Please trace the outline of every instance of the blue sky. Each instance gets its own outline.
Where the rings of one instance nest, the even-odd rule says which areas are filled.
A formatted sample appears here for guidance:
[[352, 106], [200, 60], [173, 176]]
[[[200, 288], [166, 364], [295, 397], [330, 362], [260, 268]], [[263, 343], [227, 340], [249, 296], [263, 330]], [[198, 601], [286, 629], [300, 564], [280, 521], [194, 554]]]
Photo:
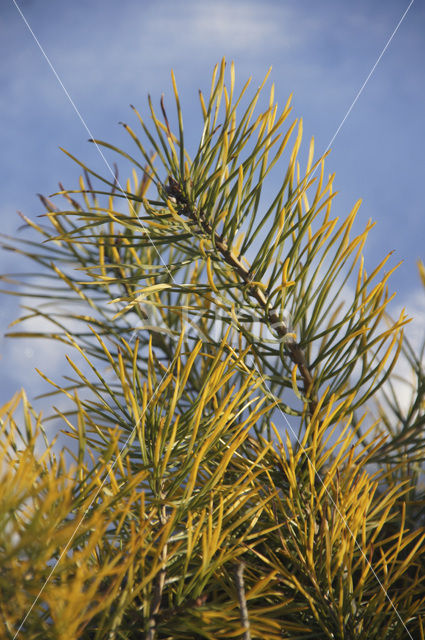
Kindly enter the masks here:
[[[158, 104], [162, 92], [171, 105], [170, 68], [176, 73], [185, 116], [185, 129], [197, 137], [199, 124], [198, 88], [208, 89], [213, 65], [223, 57], [234, 61], [240, 85], [252, 74], [256, 86], [272, 64], [277, 100], [282, 107], [292, 91], [294, 116], [304, 117], [304, 146], [314, 134], [317, 156], [326, 149], [410, 2], [402, 0], [340, 2], [336, 1], [218, 0], [120, 0], [73, 0], [16, 0], [93, 136], [121, 146], [132, 148], [118, 121], [132, 121], [130, 103], [144, 111], [148, 92]], [[419, 285], [415, 260], [425, 257], [424, 244], [425, 232], [423, 186], [425, 182], [424, 143], [425, 65], [425, 7], [415, 0], [334, 141], [326, 168], [336, 174], [335, 185], [339, 192], [333, 211], [344, 217], [359, 197], [363, 199], [356, 230], [360, 231], [370, 217], [378, 222], [367, 243], [366, 258], [371, 267], [393, 249], [392, 263], [405, 261], [391, 281], [398, 293], [396, 306], [405, 306], [416, 319], [409, 332], [415, 336], [424, 331], [425, 296]], [[0, 7], [0, 164], [0, 211], [2, 232], [13, 234], [19, 225], [16, 209], [33, 218], [43, 212], [35, 193], [51, 194], [59, 181], [74, 188], [79, 171], [58, 148], [62, 146], [94, 168], [107, 172], [82, 123], [11, 0], [2, 0]], [[1, 403], [24, 384], [31, 398], [45, 388], [33, 368], [41, 365], [45, 372], [57, 377], [66, 369], [62, 351], [52, 345], [1, 339], [0, 348]], [[2, 336], [19, 312], [18, 301], [1, 294], [0, 327]], [[0, 252], [0, 272], [18, 271], [23, 266], [6, 252]]]

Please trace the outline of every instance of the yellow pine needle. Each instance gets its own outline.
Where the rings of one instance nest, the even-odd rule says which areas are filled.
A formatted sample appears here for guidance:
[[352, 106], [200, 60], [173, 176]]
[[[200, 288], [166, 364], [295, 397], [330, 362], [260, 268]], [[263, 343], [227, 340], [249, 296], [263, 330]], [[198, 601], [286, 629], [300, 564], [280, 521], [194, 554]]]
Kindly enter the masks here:
[[207, 118], [207, 110], [205, 104], [204, 98], [202, 93], [199, 89], [199, 97], [201, 105], [202, 112], [204, 120], [204, 122]]
[[207, 256], [206, 263], [207, 270], [208, 282], [210, 286], [216, 295], [220, 296], [220, 293], [215, 284], [213, 278], [213, 276], [211, 264], [211, 260], [210, 256]]
[[165, 451], [161, 465], [160, 474], [162, 477], [165, 473], [174, 445], [176, 439], [177, 431], [179, 425], [180, 415], [177, 415], [174, 421], [173, 426]]
[[[198, 522], [194, 531], [192, 526], [189, 528], [188, 526], [188, 532], [190, 532], [190, 540], [188, 535], [187, 546], [187, 551], [188, 563], [193, 553], [195, 546], [200, 538], [202, 530], [206, 516], [206, 511], [204, 508], [200, 513]], [[188, 513], [191, 515], [191, 512]]]
[[229, 144], [228, 135], [227, 131], [224, 131], [223, 138], [222, 147], [220, 157], [221, 165], [223, 170], [222, 174], [227, 164], [228, 156]]
[[313, 249], [312, 245], [320, 236], [320, 241], [314, 249], [315, 253], [321, 248], [331, 235], [335, 228], [339, 218], [335, 218], [324, 223], [309, 239], [309, 246], [308, 253], [310, 254]]
[[200, 340], [195, 346], [189, 356], [187, 360], [184, 368], [181, 375], [181, 387], [183, 390], [186, 386], [187, 380], [189, 376], [195, 361], [202, 347], [202, 343]]
[[199, 399], [199, 400], [194, 417], [192, 421], [192, 432], [190, 440], [188, 444], [187, 451], [187, 455], [188, 459], [192, 454], [194, 445], [197, 435], [206, 402], [206, 397], [208, 393], [208, 389], [205, 387]]
[[[391, 580], [393, 583], [397, 581], [409, 567], [413, 558], [415, 557], [416, 553], [422, 546], [425, 539], [425, 532], [417, 539], [416, 543], [406, 557], [404, 557], [397, 571], [391, 576]], [[411, 537], [412, 539], [417, 536], [418, 536], [418, 532], [412, 532]], [[406, 545], [409, 542], [405, 539]]]
[[218, 62], [214, 67], [212, 76], [210, 94], [210, 104], [213, 97], [213, 96], [215, 92], [215, 84], [217, 75], [218, 67]]
[[[130, 399], [132, 395], [129, 382], [125, 368], [123, 359], [121, 351], [118, 351], [118, 376], [120, 380], [125, 399], [128, 405], [132, 403]], [[135, 405], [135, 402], [133, 397], [133, 401]]]
[[266, 576], [257, 581], [246, 593], [246, 601], [252, 600], [257, 597], [265, 591], [269, 584], [274, 582], [276, 575], [279, 573], [278, 570], [274, 570]]
[[[0, 407], [0, 418], [4, 418], [7, 414], [9, 418], [15, 411], [21, 400], [26, 400], [25, 392], [22, 390], [15, 393], [10, 400]], [[4, 430], [6, 425], [2, 424], [0, 427], [0, 432]], [[25, 410], [25, 415], [27, 412]]]
[[[241, 232], [236, 238], [233, 243], [232, 251], [232, 255], [236, 258], [239, 254], [240, 248], [245, 236], [245, 232]], [[224, 212], [227, 213], [227, 212], [228, 211]]]
[[223, 498], [222, 494], [219, 498], [219, 502], [217, 518], [214, 524], [213, 513], [214, 512], [210, 511], [209, 526], [210, 548], [217, 550], [219, 547], [220, 536], [222, 528], [223, 516]]
[[295, 364], [292, 369], [291, 375], [292, 387], [294, 393], [298, 399], [302, 400], [302, 396], [299, 391], [297, 385], [296, 376], [298, 368], [297, 364]]
[[159, 467], [160, 452], [164, 444], [164, 418], [160, 418], [158, 427], [157, 432], [155, 436], [155, 443], [153, 455], [153, 463], [155, 468]]
[[[90, 331], [91, 331], [96, 338], [102, 348], [104, 353], [108, 359], [109, 362], [114, 369], [116, 372], [117, 370], [116, 363], [110, 352], [106, 346], [106, 345], [101, 337], [96, 331], [93, 327], [89, 326]], [[75, 345], [80, 352], [81, 354], [82, 352], [80, 349], [77, 345]]]

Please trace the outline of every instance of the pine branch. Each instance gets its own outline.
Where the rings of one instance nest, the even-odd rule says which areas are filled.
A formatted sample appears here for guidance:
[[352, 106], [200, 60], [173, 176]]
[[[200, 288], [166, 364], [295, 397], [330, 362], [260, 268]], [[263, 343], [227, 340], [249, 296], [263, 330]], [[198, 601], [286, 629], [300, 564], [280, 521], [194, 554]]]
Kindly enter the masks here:
[[244, 629], [243, 640], [251, 640], [250, 626], [248, 610], [245, 592], [245, 588], [243, 575], [245, 567], [244, 563], [240, 562], [237, 566], [235, 571], [235, 575], [238, 597], [240, 610], [241, 622]]
[[[175, 199], [176, 204], [179, 205], [179, 212], [189, 218], [192, 222], [200, 227], [207, 238], [211, 239], [213, 245], [221, 255], [226, 263], [232, 268], [246, 288], [248, 294], [256, 300], [268, 324], [273, 327], [284, 342], [293, 364], [297, 365], [302, 377], [304, 386], [304, 392], [307, 398], [311, 391], [313, 383], [313, 377], [306, 361], [304, 353], [299, 343], [295, 341], [289, 328], [277, 314], [274, 310], [270, 310], [270, 301], [263, 291], [266, 287], [260, 287], [258, 283], [253, 283], [250, 271], [243, 264], [240, 256], [235, 256], [221, 235], [214, 231], [202, 211], [198, 211], [194, 206], [190, 204], [179, 185], [173, 178], [169, 176], [169, 186], [165, 186], [165, 191], [168, 196]], [[317, 407], [317, 397], [308, 398], [309, 414], [313, 415]]]

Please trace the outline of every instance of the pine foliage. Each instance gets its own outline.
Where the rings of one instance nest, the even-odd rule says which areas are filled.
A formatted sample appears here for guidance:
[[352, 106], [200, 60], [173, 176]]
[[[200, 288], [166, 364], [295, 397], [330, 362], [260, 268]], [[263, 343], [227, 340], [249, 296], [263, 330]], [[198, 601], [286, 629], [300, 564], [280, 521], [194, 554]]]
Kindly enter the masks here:
[[[408, 317], [389, 318], [388, 255], [367, 273], [362, 252], [372, 223], [356, 236], [357, 202], [344, 221], [331, 215], [334, 175], [326, 177], [324, 157], [314, 160], [314, 143], [309, 144], [304, 171], [300, 165], [302, 120], [290, 121], [290, 100], [279, 112], [272, 87], [265, 99], [265, 80], [249, 99], [249, 81], [237, 95], [233, 63], [227, 72], [224, 59], [214, 70], [209, 97], [199, 94], [203, 122], [199, 145], [190, 156], [185, 145], [182, 110], [174, 76], [175, 128], [162, 98], [156, 112], [149, 97], [149, 126], [134, 107], [137, 129], [123, 125], [136, 147], [134, 154], [96, 139], [94, 145], [120, 155], [131, 168], [131, 177], [122, 184], [118, 174], [103, 177], [72, 156], [83, 170], [78, 190], [61, 187], [54, 200], [41, 196], [43, 215], [39, 223], [24, 217], [30, 236], [4, 240], [4, 247], [31, 260], [38, 270], [21, 276], [7, 292], [34, 300], [10, 335], [56, 340], [68, 345], [70, 373], [62, 383], [46, 378], [53, 390], [48, 397], [67, 398], [67, 409], [53, 409], [55, 424], [61, 424], [60, 448], [22, 391], [1, 409], [0, 576], [0, 637], [37, 639], [221, 639], [374, 639], [425, 638], [425, 567], [424, 493], [421, 487], [425, 386], [424, 359], [402, 335]], [[412, 402], [406, 411], [398, 400], [394, 368], [401, 352], [413, 373]], [[38, 319], [52, 329], [36, 331]], [[269, 185], [280, 180], [272, 199]], [[24, 417], [20, 427], [16, 408]]]

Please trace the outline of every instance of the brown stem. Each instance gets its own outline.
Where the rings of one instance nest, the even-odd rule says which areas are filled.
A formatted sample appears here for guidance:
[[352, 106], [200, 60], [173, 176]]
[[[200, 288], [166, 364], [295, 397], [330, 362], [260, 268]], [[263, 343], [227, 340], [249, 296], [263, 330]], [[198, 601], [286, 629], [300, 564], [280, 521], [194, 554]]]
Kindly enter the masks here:
[[[269, 301], [260, 287], [252, 282], [249, 270], [244, 266], [239, 258], [234, 255], [223, 238], [213, 230], [202, 214], [194, 210], [189, 204], [183, 194], [177, 182], [170, 178], [170, 187], [166, 188], [167, 193], [183, 206], [183, 213], [193, 222], [198, 225], [207, 236], [212, 239], [214, 244], [224, 259], [234, 270], [248, 288], [248, 294], [256, 300], [268, 321], [273, 327], [281, 338], [286, 338], [285, 346], [293, 363], [296, 364], [303, 380], [304, 392], [307, 398], [312, 391], [313, 378], [300, 345], [289, 335], [290, 331], [287, 325], [282, 321], [274, 310], [269, 311]], [[317, 407], [317, 399], [313, 396], [308, 398], [309, 414], [313, 415]]]
[[244, 629], [243, 640], [251, 640], [250, 625], [247, 604], [246, 600], [244, 580], [243, 575], [245, 566], [243, 562], [241, 562], [237, 565], [235, 573], [237, 590], [239, 603], [241, 622]]
[[[161, 552], [162, 567], [156, 577], [153, 598], [151, 604], [150, 616], [148, 623], [148, 627], [146, 636], [146, 640], [154, 640], [156, 633], [156, 620], [160, 609], [165, 582], [166, 574], [166, 565], [168, 545], [165, 543]], [[160, 515], [159, 517], [162, 527], [166, 525], [167, 520], [165, 504], [160, 507]], [[160, 496], [161, 500], [164, 500], [164, 495], [161, 489]]]

